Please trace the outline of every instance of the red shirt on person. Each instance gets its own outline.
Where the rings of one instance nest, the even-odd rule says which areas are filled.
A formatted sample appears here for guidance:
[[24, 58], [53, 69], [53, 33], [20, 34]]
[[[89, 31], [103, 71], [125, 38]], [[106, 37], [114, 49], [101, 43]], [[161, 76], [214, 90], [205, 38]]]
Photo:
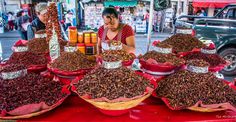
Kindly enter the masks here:
[[[126, 38], [131, 37], [129, 36], [134, 36], [134, 32], [131, 26], [130, 26], [126, 24], [125, 24], [122, 29], [121, 36], [122, 34], [121, 41], [123, 44], [126, 44]], [[101, 26], [98, 30], [98, 36], [101, 40], [102, 42], [102, 38], [104, 30], [104, 26]], [[118, 40], [118, 34], [112, 39], [110, 40]], [[106, 36], [105, 40], [109, 40], [110, 39]]]

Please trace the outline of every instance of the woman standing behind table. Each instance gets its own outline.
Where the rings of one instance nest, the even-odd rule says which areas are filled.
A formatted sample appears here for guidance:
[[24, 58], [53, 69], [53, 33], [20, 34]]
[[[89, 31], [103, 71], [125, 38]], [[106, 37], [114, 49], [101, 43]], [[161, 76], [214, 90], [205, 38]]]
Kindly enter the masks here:
[[134, 32], [131, 26], [119, 22], [118, 12], [113, 8], [105, 8], [103, 12], [102, 13], [102, 17], [104, 21], [104, 25], [99, 28], [98, 33], [98, 53], [100, 53], [105, 50], [109, 50], [109, 46], [111, 41], [120, 41], [124, 50], [129, 53], [135, 53], [135, 41]]

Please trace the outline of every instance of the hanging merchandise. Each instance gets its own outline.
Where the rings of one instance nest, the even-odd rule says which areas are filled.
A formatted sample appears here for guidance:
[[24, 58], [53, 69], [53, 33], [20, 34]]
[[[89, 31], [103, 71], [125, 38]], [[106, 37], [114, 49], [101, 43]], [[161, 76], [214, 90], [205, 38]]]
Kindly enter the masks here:
[[56, 59], [60, 56], [60, 46], [58, 42], [58, 38], [56, 33], [54, 29], [53, 28], [53, 33], [51, 38], [49, 42], [50, 57], [52, 61]]
[[59, 57], [60, 53], [60, 50], [64, 50], [64, 46], [66, 45], [66, 40], [65, 42], [62, 38], [60, 25], [58, 19], [58, 14], [57, 7], [55, 2], [50, 2], [48, 7], [47, 10], [48, 16], [46, 22], [46, 32], [47, 36], [46, 39], [48, 43], [49, 41], [49, 49], [51, 60], [54, 60]]
[[84, 6], [85, 22], [86, 29], [98, 29], [102, 24], [103, 26], [102, 11], [104, 8], [102, 3], [89, 3]]

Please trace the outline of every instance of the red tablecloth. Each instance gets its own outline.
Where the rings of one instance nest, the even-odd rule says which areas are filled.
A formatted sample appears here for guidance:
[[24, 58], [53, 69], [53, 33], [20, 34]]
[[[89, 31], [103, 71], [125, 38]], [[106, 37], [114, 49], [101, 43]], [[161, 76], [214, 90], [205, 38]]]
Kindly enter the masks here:
[[18, 120], [21, 121], [55, 121], [68, 122], [72, 121], [91, 122], [97, 121], [102, 122], [112, 122], [116, 121], [129, 122], [137, 122], [137, 120], [144, 122], [149, 122], [166, 121], [170, 122], [173, 121], [177, 122], [182, 121], [218, 121], [216, 122], [223, 121], [221, 122], [230, 121], [236, 121], [236, 113], [229, 112], [223, 111], [222, 112], [206, 113], [194, 112], [189, 110], [173, 111], [167, 108], [165, 104], [159, 99], [150, 97], [138, 106], [130, 110], [131, 111], [127, 114], [121, 115], [122, 116], [113, 117], [102, 114], [100, 111], [90, 104], [81, 99], [76, 96], [70, 96], [62, 105], [56, 108], [56, 109], [44, 114], [39, 116], [30, 118], [28, 119]]

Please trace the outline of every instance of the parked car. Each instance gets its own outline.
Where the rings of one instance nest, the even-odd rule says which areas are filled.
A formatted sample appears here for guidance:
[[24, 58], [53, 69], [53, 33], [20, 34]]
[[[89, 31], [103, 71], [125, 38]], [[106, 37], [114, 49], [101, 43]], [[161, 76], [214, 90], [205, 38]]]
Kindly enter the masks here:
[[187, 16], [183, 16], [178, 18], [175, 24], [176, 30], [177, 28], [176, 33], [180, 33], [191, 34], [196, 37], [200, 39], [204, 39], [211, 40], [215, 43], [217, 49], [217, 53], [225, 59], [231, 62], [231, 64], [223, 69], [221, 72], [225, 75], [236, 75], [236, 4], [231, 4], [233, 5], [228, 5], [225, 7], [220, 11], [213, 17], [205, 17]]

